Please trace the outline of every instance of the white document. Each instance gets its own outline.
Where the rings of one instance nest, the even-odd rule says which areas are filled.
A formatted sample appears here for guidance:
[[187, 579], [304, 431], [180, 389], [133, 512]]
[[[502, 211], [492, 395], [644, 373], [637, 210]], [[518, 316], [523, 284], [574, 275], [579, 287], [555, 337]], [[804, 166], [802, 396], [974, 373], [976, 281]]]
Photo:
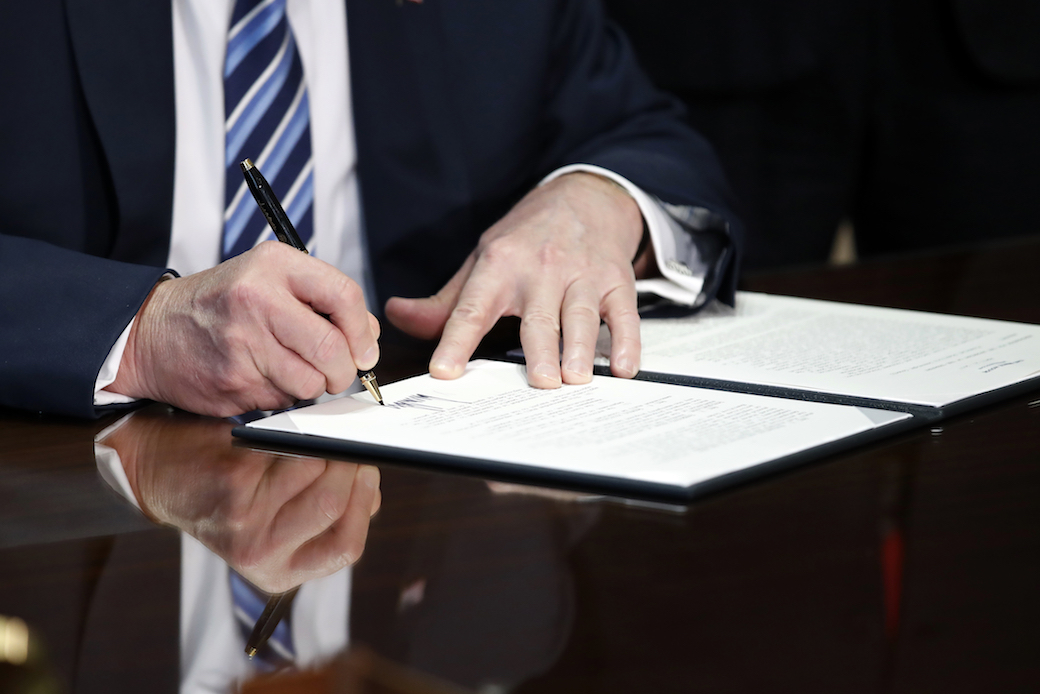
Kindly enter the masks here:
[[590, 384], [545, 391], [528, 387], [522, 365], [474, 360], [461, 378], [449, 382], [423, 375], [381, 387], [386, 407], [377, 406], [366, 393], [284, 413], [250, 423], [251, 428], [291, 432], [473, 459], [685, 487], [909, 418], [906, 413], [789, 400], [596, 376]]
[[[1009, 322], [752, 293], [739, 292], [735, 310], [728, 313], [716, 311], [687, 318], [641, 320], [642, 352], [641, 369], [645, 371], [782, 387], [938, 407], [1040, 376], [1040, 326]], [[603, 330], [597, 363], [608, 363], [601, 355], [609, 353], [609, 337]]]

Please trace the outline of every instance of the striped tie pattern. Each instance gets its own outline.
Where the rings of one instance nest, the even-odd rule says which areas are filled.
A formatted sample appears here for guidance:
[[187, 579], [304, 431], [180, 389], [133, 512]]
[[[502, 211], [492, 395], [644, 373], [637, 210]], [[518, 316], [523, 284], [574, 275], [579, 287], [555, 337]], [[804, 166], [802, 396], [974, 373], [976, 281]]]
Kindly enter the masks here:
[[[236, 572], [232, 570], [229, 574], [235, 620], [243, 639], [248, 640], [266, 605], [267, 597], [244, 579]], [[265, 644], [259, 648], [253, 660], [259, 670], [270, 671], [279, 670], [294, 665], [295, 654], [290, 625], [291, 613], [287, 613], [279, 623]]]
[[286, 14], [285, 0], [237, 0], [231, 19], [224, 73], [226, 148], [226, 196], [221, 259], [226, 260], [273, 236], [246, 186], [238, 163], [250, 157], [267, 179], [301, 238], [313, 253], [313, 167], [309, 120], [309, 104], [302, 64]]

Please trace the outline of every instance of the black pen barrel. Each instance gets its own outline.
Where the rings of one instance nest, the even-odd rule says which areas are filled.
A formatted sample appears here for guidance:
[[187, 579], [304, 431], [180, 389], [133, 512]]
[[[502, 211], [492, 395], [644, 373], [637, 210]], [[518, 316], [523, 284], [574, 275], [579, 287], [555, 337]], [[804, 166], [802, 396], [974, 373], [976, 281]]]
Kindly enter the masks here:
[[247, 159], [240, 164], [249, 189], [278, 240], [306, 253], [308, 252], [306, 246], [300, 238], [267, 181], [250, 160]]

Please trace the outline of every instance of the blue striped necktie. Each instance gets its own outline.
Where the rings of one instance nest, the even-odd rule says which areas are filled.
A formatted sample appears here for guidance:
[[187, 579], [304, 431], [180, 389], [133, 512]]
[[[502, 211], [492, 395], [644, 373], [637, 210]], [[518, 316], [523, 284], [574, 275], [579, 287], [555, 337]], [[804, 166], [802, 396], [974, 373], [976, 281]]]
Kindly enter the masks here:
[[251, 158], [270, 184], [304, 243], [311, 249], [313, 233], [313, 166], [309, 121], [309, 103], [302, 64], [286, 14], [286, 0], [237, 0], [232, 15], [224, 73], [226, 148], [226, 195], [221, 261], [239, 254], [272, 236], [265, 219], [246, 187], [239, 165], [244, 158]]

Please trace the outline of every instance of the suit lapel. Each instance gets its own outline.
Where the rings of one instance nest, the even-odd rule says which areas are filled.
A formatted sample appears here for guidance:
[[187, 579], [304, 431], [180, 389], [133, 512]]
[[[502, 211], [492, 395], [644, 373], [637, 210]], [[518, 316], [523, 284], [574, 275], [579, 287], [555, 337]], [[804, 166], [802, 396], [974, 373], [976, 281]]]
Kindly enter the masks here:
[[111, 173], [117, 207], [117, 233], [111, 256], [116, 259], [162, 266], [166, 264], [172, 210], [175, 134], [172, 29], [172, 6], [168, 0], [66, 0], [71, 40], [87, 105]]

